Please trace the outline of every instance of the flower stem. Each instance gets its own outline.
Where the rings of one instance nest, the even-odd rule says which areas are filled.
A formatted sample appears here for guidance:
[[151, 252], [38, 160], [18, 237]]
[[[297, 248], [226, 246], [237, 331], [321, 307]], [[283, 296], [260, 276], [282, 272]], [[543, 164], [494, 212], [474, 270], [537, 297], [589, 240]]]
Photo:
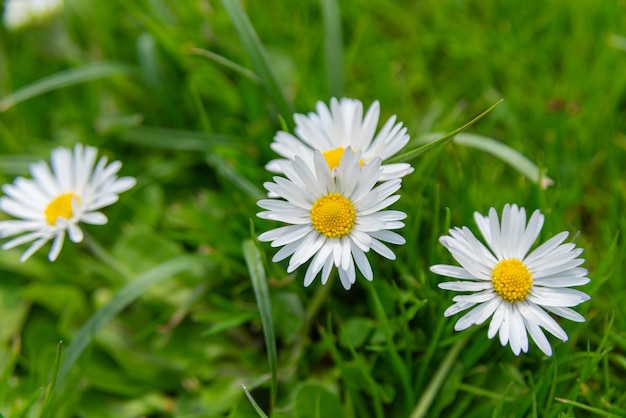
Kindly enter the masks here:
[[410, 418], [421, 418], [425, 416], [436, 395], [457, 358], [459, 354], [469, 339], [469, 335], [460, 339], [450, 350], [440, 365], [431, 381], [410, 416]]

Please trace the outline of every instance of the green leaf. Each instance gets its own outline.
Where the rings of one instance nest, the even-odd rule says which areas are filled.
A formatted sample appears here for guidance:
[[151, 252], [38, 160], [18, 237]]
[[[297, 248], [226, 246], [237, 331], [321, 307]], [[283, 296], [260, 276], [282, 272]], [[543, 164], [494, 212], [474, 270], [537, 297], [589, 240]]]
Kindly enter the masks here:
[[60, 387], [68, 373], [85, 349], [91, 342], [93, 338], [108, 322], [140, 296], [150, 287], [183, 271], [190, 269], [207, 262], [206, 257], [190, 256], [181, 256], [162, 263], [141, 275], [121, 288], [111, 300], [94, 314], [80, 329], [69, 346], [64, 360], [60, 368], [56, 385], [52, 394]]
[[296, 395], [295, 402], [295, 414], [297, 418], [340, 418], [344, 417], [341, 405], [337, 395], [317, 383], [306, 383], [300, 387]]
[[240, 37], [244, 47], [251, 61], [256, 73], [263, 83], [279, 113], [291, 124], [291, 119], [286, 116], [293, 114], [292, 106], [288, 103], [283, 94], [268, 60], [267, 55], [259, 38], [238, 0], [222, 0], [222, 3], [230, 17]]
[[199, 48], [192, 48], [191, 51], [193, 54], [205, 57], [215, 62], [240, 74], [256, 83], [260, 83], [261, 79], [253, 72], [246, 68], [224, 57], [211, 51]]
[[245, 385], [242, 385], [246, 396], [250, 402], [254, 409], [261, 418], [268, 418], [268, 417], [259, 406], [254, 399], [250, 393]]
[[322, 13], [324, 28], [324, 36], [327, 74], [329, 95], [339, 98], [343, 95], [344, 87], [343, 50], [340, 15], [339, 8], [337, 0], [321, 0]]
[[77, 84], [98, 79], [121, 75], [129, 75], [133, 71], [132, 67], [116, 63], [100, 62], [102, 63], [89, 64], [67, 70], [45, 77], [22, 88], [6, 96], [0, 100], [0, 113], [9, 109], [17, 104], [26, 100], [50, 91]]
[[258, 248], [252, 240], [248, 239], [243, 242], [243, 252], [250, 275], [255, 294], [263, 328], [271, 376], [271, 406], [275, 405], [277, 392], [277, 356], [275, 332], [273, 322], [271, 301], [261, 253]]
[[486, 110], [462, 126], [436, 140], [430, 138], [436, 138], [444, 134], [440, 133], [435, 133], [426, 136], [426, 140], [419, 142], [426, 142], [426, 144], [422, 146], [387, 160], [385, 161], [389, 163], [406, 162], [411, 160], [427, 151], [440, 145], [442, 145], [451, 140], [458, 134], [473, 125], [494, 109], [497, 106], [503, 102], [502, 98]]
[[499, 158], [510, 165], [532, 181], [539, 184], [542, 189], [545, 189], [555, 182], [545, 175], [539, 167], [522, 154], [506, 145], [491, 138], [475, 134], [465, 133], [461, 133], [454, 138], [454, 142], [460, 145], [472, 147], [489, 153]]

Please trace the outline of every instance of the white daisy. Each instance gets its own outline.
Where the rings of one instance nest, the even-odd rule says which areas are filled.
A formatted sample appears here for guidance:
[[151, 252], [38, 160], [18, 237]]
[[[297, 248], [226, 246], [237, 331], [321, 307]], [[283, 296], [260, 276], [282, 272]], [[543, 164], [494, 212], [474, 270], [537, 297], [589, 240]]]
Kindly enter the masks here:
[[23, 254], [20, 261], [26, 260], [52, 238], [54, 239], [49, 255], [49, 260], [54, 261], [61, 250], [66, 230], [71, 241], [80, 242], [84, 238], [78, 222], [101, 225], [107, 222], [106, 216], [97, 210], [116, 202], [119, 194], [133, 187], [137, 181], [131, 177], [116, 177], [122, 165], [118, 160], [107, 165], [107, 157], [102, 157], [94, 167], [97, 155], [97, 148], [77, 144], [73, 150], [66, 148], [58, 148], [52, 151], [51, 158], [52, 171], [46, 162], [40, 161], [31, 165], [30, 170], [33, 180], [17, 177], [12, 185], [5, 185], [1, 188], [6, 196], [0, 197], [0, 209], [8, 214], [21, 219], [0, 221], [0, 238], [21, 235], [3, 244], [2, 249], [9, 249], [28, 242], [35, 241]]
[[283, 246], [272, 259], [276, 262], [291, 256], [287, 272], [291, 272], [312, 258], [304, 279], [304, 285], [309, 286], [320, 271], [322, 284], [326, 283], [333, 265], [337, 267], [342, 285], [348, 290], [355, 281], [355, 264], [367, 280], [372, 280], [373, 273], [365, 253], [371, 249], [389, 259], [396, 259], [394, 254], [384, 243], [405, 244], [404, 238], [391, 230], [404, 227], [401, 221], [407, 217], [402, 211], [383, 210], [398, 200], [400, 195], [393, 195], [400, 187], [401, 179], [389, 180], [374, 187], [381, 177], [380, 158], [374, 159], [361, 168], [360, 154], [354, 153], [349, 145], [342, 156], [339, 164], [334, 173], [329, 170], [327, 161], [319, 150], [312, 154], [312, 166], [297, 155], [293, 161], [285, 160], [280, 163], [282, 171], [287, 178], [275, 176], [273, 181], [264, 184], [269, 192], [283, 199], [265, 199], [258, 202], [259, 206], [268, 211], [258, 212], [259, 217], [291, 224], [260, 234], [259, 241], [272, 241], [272, 247]]
[[[321, 101], [317, 103], [317, 113], [312, 112], [307, 115], [294, 114], [296, 136], [280, 130], [275, 136], [270, 148], [283, 157], [292, 161], [297, 155], [309, 162], [309, 166], [312, 170], [313, 153], [316, 149], [322, 152], [331, 170], [337, 167], [345, 149], [350, 146], [355, 152], [359, 152], [364, 164], [368, 164], [376, 158], [380, 158], [384, 161], [398, 152], [408, 143], [409, 137], [401, 122], [395, 123], [396, 115], [391, 116], [377, 135], [376, 130], [380, 113], [380, 106], [378, 100], [372, 104], [363, 119], [363, 105], [360, 100], [343, 98], [340, 101], [332, 97], [329, 108]], [[402, 177], [412, 172], [413, 168], [408, 163], [382, 164], [382, 174], [379, 181]], [[270, 161], [266, 167], [269, 171], [282, 173], [280, 159]]]
[[4, 5], [3, 21], [6, 28], [10, 30], [14, 30], [44, 19], [51, 15], [55, 14], [61, 10], [63, 6], [63, 0], [7, 0]]
[[528, 333], [545, 355], [551, 355], [552, 349], [541, 327], [563, 341], [567, 341], [567, 334], [548, 312], [576, 322], [585, 322], [584, 317], [570, 308], [591, 298], [585, 293], [567, 287], [588, 284], [587, 270], [579, 267], [585, 260], [577, 257], [584, 251], [571, 243], [562, 244], [569, 232], [560, 232], [528, 254], [543, 227], [544, 217], [537, 209], [532, 215], [527, 225], [525, 209], [508, 203], [504, 208], [501, 223], [494, 208], [490, 209], [488, 217], [475, 212], [475, 220], [489, 248], [484, 246], [467, 227], [449, 229], [450, 235], [441, 237], [440, 241], [451, 253], [461, 267], [446, 265], [435, 265], [430, 268], [433, 273], [462, 280], [438, 284], [441, 289], [473, 293], [453, 297], [454, 304], [443, 313], [446, 317], [473, 308], [456, 322], [454, 330], [461, 331], [473, 325], [481, 324], [491, 317], [487, 337], [492, 338], [499, 332], [500, 343], [504, 346], [508, 343], [515, 354], [528, 351]]

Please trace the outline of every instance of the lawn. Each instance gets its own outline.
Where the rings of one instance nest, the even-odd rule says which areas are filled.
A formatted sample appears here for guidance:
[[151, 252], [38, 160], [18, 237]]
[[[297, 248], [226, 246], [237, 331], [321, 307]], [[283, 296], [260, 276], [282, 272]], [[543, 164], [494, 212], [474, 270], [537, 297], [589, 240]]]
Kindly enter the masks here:
[[[544, 1], [318, 1], [274, 2], [227, 0], [141, 0], [134, 2], [66, 0], [61, 8], [20, 28], [0, 24], [0, 180], [3, 198], [17, 177], [31, 178], [32, 163], [50, 160], [53, 150], [82, 144], [96, 147], [99, 155], [122, 164], [119, 177], [133, 177], [137, 182], [102, 210], [108, 221], [103, 225], [80, 224], [85, 237], [77, 243], [66, 237], [56, 261], [49, 261], [50, 242], [21, 263], [27, 244], [0, 251], [0, 417], [169, 417], [292, 418], [545, 417], [626, 416], [626, 267], [622, 257], [626, 252], [626, 2], [615, 0]], [[405, 212], [404, 226], [393, 230], [407, 242], [388, 245], [396, 260], [367, 251], [373, 281], [358, 272], [349, 291], [334, 267], [325, 285], [318, 275], [309, 286], [303, 285], [309, 262], [291, 271], [289, 260], [271, 261], [279, 249], [262, 238], [285, 223], [257, 216], [268, 197], [267, 184], [287, 175], [268, 172], [265, 164], [280, 157], [270, 146], [278, 131], [295, 132], [299, 115], [315, 112], [334, 97], [360, 100], [365, 113], [376, 100], [380, 105], [379, 130], [392, 115], [406, 127], [410, 142], [389, 161], [411, 163], [413, 172], [402, 177], [398, 201], [383, 209]], [[548, 313], [567, 335], [567, 341], [548, 333], [550, 356], [531, 339], [525, 353], [488, 336], [489, 321], [455, 332], [461, 314], [443, 316], [457, 294], [438, 286], [452, 280], [431, 270], [431, 265], [460, 265], [440, 241], [454, 227], [466, 226], [484, 243], [473, 213], [487, 215], [492, 207], [501, 216], [506, 203], [525, 208], [528, 219], [538, 209], [546, 219], [533, 248], [565, 231], [570, 233], [564, 242], [581, 249], [589, 284], [572, 287], [591, 298], [571, 308], [586, 319], [581, 323]], [[364, 173], [372, 162], [360, 160], [355, 172]], [[14, 218], [0, 210], [0, 225]]]

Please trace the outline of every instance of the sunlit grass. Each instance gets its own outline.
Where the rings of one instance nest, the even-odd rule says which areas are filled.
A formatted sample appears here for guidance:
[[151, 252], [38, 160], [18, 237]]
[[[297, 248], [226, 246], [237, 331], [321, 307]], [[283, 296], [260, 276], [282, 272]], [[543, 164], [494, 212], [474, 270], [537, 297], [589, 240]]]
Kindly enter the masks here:
[[[259, 417], [247, 395], [270, 417], [465, 417], [626, 416], [626, 320], [624, 270], [626, 98], [626, 54], [618, 41], [626, 36], [626, 8], [621, 2], [505, 2], [401, 1], [265, 3], [144, 1], [133, 3], [86, 2], [66, 0], [63, 13], [29, 29], [10, 32], [0, 27], [0, 182], [11, 183], [16, 175], [28, 176], [28, 163], [47, 158], [53, 148], [82, 142], [123, 163], [122, 175], [136, 176], [138, 185], [107, 210], [107, 227], [85, 228], [92, 241], [64, 247], [56, 263], [47, 262], [47, 247], [20, 265], [21, 248], [0, 252], [0, 413], [4, 416], [97, 417]], [[318, 101], [342, 94], [369, 103], [379, 99], [383, 121], [395, 113], [413, 137], [405, 151], [419, 148], [433, 134], [453, 131], [503, 98], [504, 102], [466, 130], [467, 135], [413, 157], [414, 172], [403, 180], [400, 200], [392, 208], [406, 212], [405, 245], [394, 248], [396, 262], [370, 257], [375, 279], [371, 284], [360, 277], [347, 293], [337, 279], [302, 287], [304, 268], [286, 275], [286, 265], [269, 262], [276, 249], [250, 241], [278, 224], [257, 218], [256, 201], [264, 196], [263, 182], [272, 179], [263, 166], [276, 156], [268, 146], [277, 130], [293, 129], [292, 111], [309, 113]], [[454, 225], [473, 225], [472, 215], [509, 202], [546, 214], [542, 240], [566, 229], [582, 249], [591, 283], [581, 288], [593, 298], [575, 309], [587, 318], [585, 323], [560, 322], [570, 338], [566, 343], [550, 338], [555, 355], [546, 358], [532, 342], [529, 352], [518, 357], [486, 336], [485, 324], [457, 334], [443, 313], [453, 296], [437, 288], [439, 278], [428, 270], [431, 265], [453, 261], [436, 239]], [[512, 149], [521, 167], [489, 148], [491, 139]]]

